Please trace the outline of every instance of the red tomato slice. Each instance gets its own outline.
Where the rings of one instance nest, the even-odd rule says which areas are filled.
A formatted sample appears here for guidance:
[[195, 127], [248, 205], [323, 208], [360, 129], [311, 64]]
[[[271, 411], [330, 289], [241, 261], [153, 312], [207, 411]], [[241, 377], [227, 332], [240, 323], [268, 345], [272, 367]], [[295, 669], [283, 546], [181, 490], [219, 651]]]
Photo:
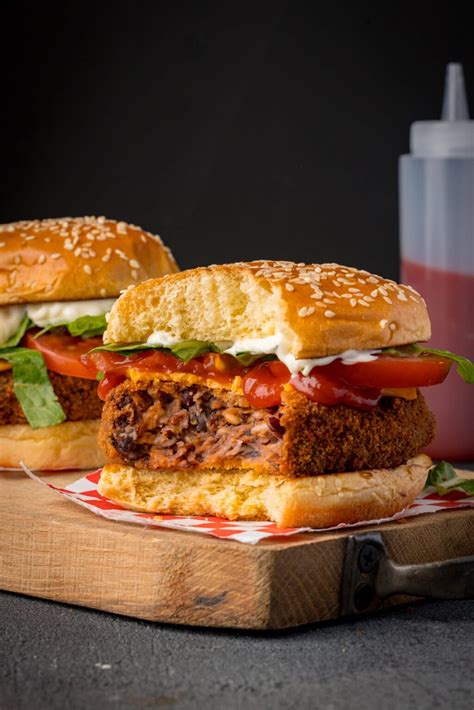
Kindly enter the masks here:
[[93, 373], [82, 364], [81, 357], [91, 349], [102, 345], [101, 337], [95, 337], [84, 340], [82, 338], [66, 335], [41, 335], [35, 339], [33, 331], [28, 331], [24, 337], [22, 343], [25, 347], [41, 352], [48, 370], [64, 375], [88, 379], [95, 379], [95, 373]]
[[290, 373], [287, 367], [282, 363], [278, 361], [271, 361], [259, 364], [252, 368], [243, 378], [243, 389], [246, 399], [252, 407], [259, 408], [265, 408], [279, 405], [281, 401], [281, 394], [283, 387], [290, 379]]
[[[327, 371], [346, 382], [357, 387], [393, 388], [423, 387], [442, 383], [447, 375], [451, 366], [451, 361], [441, 357], [431, 355], [412, 357], [394, 357], [381, 355], [375, 360], [369, 362], [344, 365], [339, 359], [327, 367]], [[319, 370], [325, 371], [326, 367], [312, 369], [312, 374]]]
[[291, 379], [292, 386], [300, 392], [304, 394], [312, 401], [328, 406], [339, 404], [360, 409], [373, 409], [378, 403], [381, 397], [381, 389], [365, 387], [355, 387], [324, 371], [322, 367], [315, 367], [308, 376], [298, 375]]

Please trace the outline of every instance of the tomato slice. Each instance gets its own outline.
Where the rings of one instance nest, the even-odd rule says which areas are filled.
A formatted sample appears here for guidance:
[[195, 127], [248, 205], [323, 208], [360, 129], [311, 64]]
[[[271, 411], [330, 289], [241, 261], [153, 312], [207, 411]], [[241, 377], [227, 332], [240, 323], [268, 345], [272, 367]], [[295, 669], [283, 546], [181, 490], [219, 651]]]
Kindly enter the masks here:
[[304, 394], [312, 401], [328, 406], [340, 404], [355, 408], [368, 410], [374, 408], [378, 403], [381, 397], [381, 389], [364, 387], [356, 387], [345, 382], [335, 376], [323, 371], [323, 367], [315, 367], [308, 376], [298, 375], [291, 379], [292, 386], [300, 392]]
[[283, 387], [290, 379], [290, 373], [287, 367], [282, 363], [278, 361], [272, 361], [259, 364], [251, 368], [249, 372], [243, 377], [243, 389], [245, 397], [251, 406], [257, 408], [263, 408], [277, 406], [281, 403], [281, 394]]
[[84, 366], [95, 376], [100, 372], [105, 374], [99, 386], [98, 393], [101, 399], [105, 399], [109, 391], [125, 379], [131, 367], [140, 371], [173, 373], [174, 372], [184, 372], [194, 374], [203, 378], [211, 378], [221, 382], [231, 382], [235, 376], [244, 372], [244, 368], [236, 359], [229, 355], [212, 353], [207, 353], [189, 361], [185, 362], [171, 354], [160, 351], [152, 351], [148, 350], [141, 353], [132, 353], [128, 356], [113, 352], [101, 351], [84, 355], [81, 359]]
[[382, 355], [369, 362], [363, 362], [345, 366], [339, 359], [325, 367], [313, 369], [312, 374], [317, 370], [327, 371], [331, 374], [350, 384], [360, 387], [392, 388], [424, 387], [438, 384], [444, 381], [451, 367], [451, 361], [445, 358], [431, 355], [420, 355], [416, 357], [395, 357]]
[[88, 379], [95, 379], [95, 374], [81, 362], [81, 357], [91, 349], [102, 345], [102, 339], [98, 337], [89, 338], [85, 340], [81, 338], [68, 335], [50, 335], [46, 334], [35, 338], [34, 334], [39, 331], [29, 330], [21, 341], [23, 346], [41, 352], [48, 370], [64, 375]]

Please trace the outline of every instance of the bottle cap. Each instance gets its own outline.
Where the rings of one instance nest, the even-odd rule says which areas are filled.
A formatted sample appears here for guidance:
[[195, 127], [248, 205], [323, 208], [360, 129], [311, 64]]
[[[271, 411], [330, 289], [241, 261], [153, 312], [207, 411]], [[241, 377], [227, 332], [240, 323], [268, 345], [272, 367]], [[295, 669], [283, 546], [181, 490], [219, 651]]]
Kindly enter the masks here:
[[412, 124], [410, 135], [410, 145], [412, 154], [418, 157], [474, 157], [474, 120], [469, 120], [469, 114], [462, 65], [455, 63], [449, 63], [446, 69], [445, 85], [441, 121], [423, 121]]

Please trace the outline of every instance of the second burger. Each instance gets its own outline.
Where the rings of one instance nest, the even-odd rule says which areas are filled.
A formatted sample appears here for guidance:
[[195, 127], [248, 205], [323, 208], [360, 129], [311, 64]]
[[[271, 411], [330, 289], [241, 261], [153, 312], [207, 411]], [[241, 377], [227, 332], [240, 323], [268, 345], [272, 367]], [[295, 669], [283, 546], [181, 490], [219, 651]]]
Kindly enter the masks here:
[[178, 268], [171, 253], [159, 238], [136, 226], [102, 217], [81, 217], [17, 222], [0, 226], [0, 467], [17, 468], [21, 460], [34, 469], [91, 468], [102, 464], [105, 458], [96, 443], [102, 406], [94, 377], [81, 363], [80, 356], [101, 343], [106, 324], [105, 316], [122, 290], [145, 279], [176, 272]]

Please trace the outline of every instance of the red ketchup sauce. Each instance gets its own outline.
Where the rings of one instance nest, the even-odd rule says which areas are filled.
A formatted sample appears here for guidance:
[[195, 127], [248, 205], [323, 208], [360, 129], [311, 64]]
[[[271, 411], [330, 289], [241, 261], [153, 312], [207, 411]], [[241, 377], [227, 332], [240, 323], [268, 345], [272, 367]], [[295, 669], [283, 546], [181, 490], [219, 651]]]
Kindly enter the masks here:
[[332, 365], [314, 368], [307, 377], [300, 374], [292, 376], [287, 367], [280, 361], [261, 362], [248, 367], [242, 365], [230, 355], [210, 353], [200, 356], [186, 363], [169, 354], [157, 350], [151, 354], [147, 352], [126, 356], [108, 352], [91, 353], [82, 358], [83, 364], [93, 371], [105, 373], [98, 387], [98, 393], [103, 401], [111, 390], [126, 379], [129, 367], [146, 372], [181, 372], [193, 374], [203, 378], [211, 378], [223, 383], [231, 383], [235, 376], [242, 376], [242, 386], [245, 397], [251, 406], [257, 408], [266, 408], [280, 405], [283, 387], [290, 382], [294, 388], [305, 395], [312, 401], [327, 405], [343, 404], [360, 409], [373, 409], [381, 398], [381, 390], [377, 388], [355, 386], [346, 382], [334, 373]]
[[[449, 272], [405, 260], [402, 263], [402, 277], [404, 282], [410, 284], [423, 295], [427, 303], [432, 326], [432, 339], [428, 345], [435, 348], [446, 349], [474, 360], [474, 319], [472, 311], [474, 304], [474, 275]], [[430, 388], [423, 393], [429, 406], [436, 416], [436, 437], [426, 450], [434, 458], [453, 460], [470, 460], [474, 458], [474, 388], [463, 381], [452, 368], [444, 386]]]

